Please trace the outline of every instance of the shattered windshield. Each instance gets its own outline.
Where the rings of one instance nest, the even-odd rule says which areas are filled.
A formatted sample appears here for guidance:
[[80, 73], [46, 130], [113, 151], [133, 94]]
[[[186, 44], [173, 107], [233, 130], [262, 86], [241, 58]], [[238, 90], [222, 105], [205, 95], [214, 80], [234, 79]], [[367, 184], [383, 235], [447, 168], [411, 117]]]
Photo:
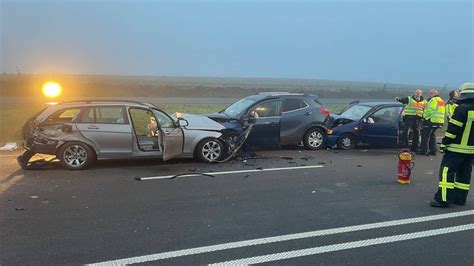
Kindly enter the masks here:
[[342, 113], [341, 114], [342, 117], [348, 118], [355, 121], [360, 119], [372, 108], [368, 106], [358, 105], [354, 105]]
[[248, 98], [244, 98], [234, 103], [225, 109], [223, 113], [227, 115], [228, 116], [235, 118], [246, 110], [257, 101]]

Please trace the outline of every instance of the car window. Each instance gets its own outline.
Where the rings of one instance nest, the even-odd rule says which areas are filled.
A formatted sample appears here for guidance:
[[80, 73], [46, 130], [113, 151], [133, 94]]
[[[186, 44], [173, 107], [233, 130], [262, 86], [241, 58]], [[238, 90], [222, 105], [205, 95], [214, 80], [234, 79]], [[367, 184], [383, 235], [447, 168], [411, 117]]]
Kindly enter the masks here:
[[57, 111], [50, 116], [46, 121], [52, 123], [67, 123], [71, 122], [77, 117], [81, 110], [81, 108], [67, 108], [69, 109], [65, 109]]
[[158, 110], [153, 109], [153, 114], [157, 117], [159, 126], [165, 128], [171, 128], [175, 127], [174, 121], [167, 115], [164, 113]]
[[124, 108], [119, 106], [107, 106], [103, 107], [96, 107], [95, 110], [96, 123], [118, 124], [125, 124]]
[[314, 99], [315, 105], [318, 109], [319, 108], [323, 107], [322, 103], [316, 98]]
[[287, 112], [304, 108], [308, 106], [303, 100], [299, 99], [285, 99], [283, 105], [283, 112]]
[[396, 123], [400, 114], [401, 110], [402, 107], [387, 107], [378, 110], [372, 114], [367, 118], [367, 122], [373, 124], [391, 124]]
[[281, 101], [275, 100], [277, 101], [268, 101], [258, 105], [251, 110], [250, 115], [255, 118], [273, 117], [282, 115], [281, 114]]

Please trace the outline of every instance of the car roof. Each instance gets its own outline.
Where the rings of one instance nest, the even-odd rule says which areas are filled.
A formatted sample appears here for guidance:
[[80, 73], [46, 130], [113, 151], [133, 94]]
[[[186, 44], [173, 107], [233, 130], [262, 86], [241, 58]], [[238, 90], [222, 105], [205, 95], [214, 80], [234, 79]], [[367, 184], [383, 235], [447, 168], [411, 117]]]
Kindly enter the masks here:
[[253, 95], [247, 97], [253, 99], [258, 100], [273, 97], [278, 97], [282, 96], [287, 97], [311, 97], [318, 98], [318, 96], [316, 95], [300, 93], [288, 92], [260, 92], [260, 93]]

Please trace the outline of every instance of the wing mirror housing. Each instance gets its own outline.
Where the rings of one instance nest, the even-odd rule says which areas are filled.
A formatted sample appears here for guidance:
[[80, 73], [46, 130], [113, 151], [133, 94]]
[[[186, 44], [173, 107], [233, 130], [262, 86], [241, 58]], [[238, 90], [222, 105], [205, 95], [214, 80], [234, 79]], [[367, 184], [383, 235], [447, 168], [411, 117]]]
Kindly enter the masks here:
[[178, 125], [181, 127], [185, 127], [189, 126], [189, 124], [188, 120], [185, 119], [181, 117], [179, 117], [178, 120]]

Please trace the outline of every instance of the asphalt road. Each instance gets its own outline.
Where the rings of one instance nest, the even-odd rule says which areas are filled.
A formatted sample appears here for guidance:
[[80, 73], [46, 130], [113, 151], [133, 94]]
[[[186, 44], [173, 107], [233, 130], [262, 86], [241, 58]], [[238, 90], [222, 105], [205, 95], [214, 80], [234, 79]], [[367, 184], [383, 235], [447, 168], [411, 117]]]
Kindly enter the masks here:
[[[309, 151], [294, 150], [259, 151], [261, 158], [218, 164], [203, 164], [190, 160], [175, 160], [164, 163], [150, 160], [129, 162], [123, 161], [100, 162], [93, 169], [82, 171], [66, 171], [56, 165], [44, 170], [26, 171], [20, 170], [13, 158], [18, 152], [1, 152], [0, 219], [0, 265], [46, 264], [78, 264], [104, 262], [128, 263], [139, 262], [164, 265], [207, 264], [225, 262], [232, 264], [259, 263], [289, 265], [339, 265], [343, 264], [360, 265], [474, 265], [474, 201], [471, 195], [466, 206], [438, 209], [430, 207], [429, 203], [437, 186], [437, 171], [441, 157], [417, 157], [411, 185], [400, 185], [396, 183], [397, 150]], [[137, 181], [137, 177], [163, 176], [187, 173], [224, 172], [235, 171], [227, 174]], [[247, 169], [261, 171], [255, 172], [241, 172]], [[277, 168], [286, 169], [268, 171]]]

